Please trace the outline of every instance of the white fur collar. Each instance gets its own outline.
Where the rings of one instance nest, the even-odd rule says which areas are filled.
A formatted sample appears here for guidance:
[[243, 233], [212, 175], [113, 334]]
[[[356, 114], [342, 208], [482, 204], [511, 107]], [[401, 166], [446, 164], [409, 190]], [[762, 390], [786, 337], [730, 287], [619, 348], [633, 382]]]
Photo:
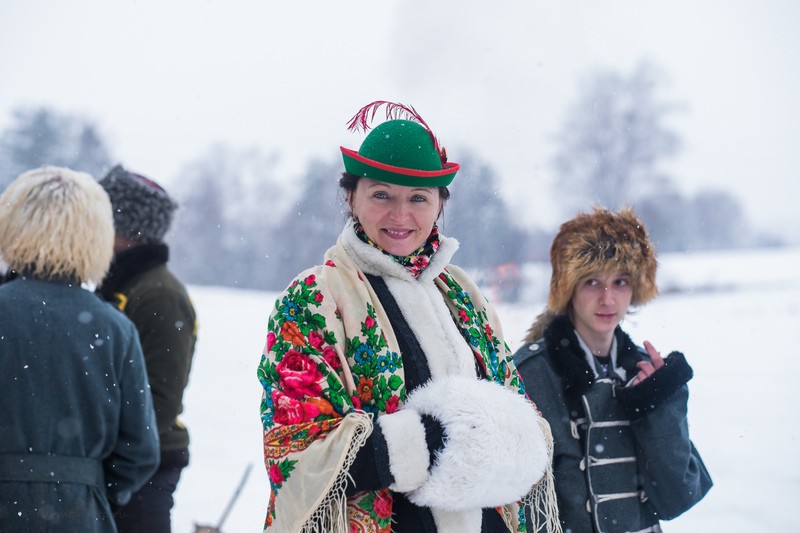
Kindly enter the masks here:
[[[362, 241], [355, 233], [352, 218], [346, 224], [339, 238], [340, 243], [359, 268], [364, 272], [368, 274], [394, 278], [402, 280], [415, 280], [414, 276], [404, 267], [376, 248]], [[440, 235], [440, 245], [436, 253], [432, 257], [430, 263], [416, 279], [422, 282], [432, 281], [439, 275], [450, 262], [459, 246], [458, 240]]]
[[379, 276], [383, 279], [426, 356], [431, 374], [434, 379], [450, 375], [474, 375], [474, 354], [462, 336], [439, 290], [433, 281], [445, 268], [458, 247], [458, 240], [440, 236], [440, 246], [426, 269], [416, 279], [407, 269], [379, 250], [360, 240], [353, 229], [353, 224], [349, 221], [339, 238], [339, 242], [356, 265], [362, 272]]

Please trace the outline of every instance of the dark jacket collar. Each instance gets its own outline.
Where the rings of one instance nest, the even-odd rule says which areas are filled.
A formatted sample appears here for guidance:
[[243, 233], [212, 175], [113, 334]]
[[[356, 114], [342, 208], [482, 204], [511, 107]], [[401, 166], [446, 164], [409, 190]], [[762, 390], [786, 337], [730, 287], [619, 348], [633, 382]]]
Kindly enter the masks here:
[[[594, 382], [594, 373], [586, 361], [584, 352], [580, 345], [572, 323], [567, 315], [558, 315], [545, 330], [544, 335], [548, 355], [556, 372], [563, 378], [565, 393], [569, 396], [579, 396], [586, 392]], [[617, 340], [617, 362], [620, 367], [624, 368], [629, 376], [633, 376], [636, 371], [636, 363], [642, 359], [636, 346], [628, 335], [618, 326], [615, 331], [615, 336]]]
[[166, 264], [169, 258], [169, 247], [161, 242], [156, 244], [145, 244], [128, 249], [115, 255], [108, 272], [98, 291], [104, 299], [110, 301], [114, 300], [114, 293], [120, 292], [123, 287], [134, 277], [141, 273], [161, 265]]

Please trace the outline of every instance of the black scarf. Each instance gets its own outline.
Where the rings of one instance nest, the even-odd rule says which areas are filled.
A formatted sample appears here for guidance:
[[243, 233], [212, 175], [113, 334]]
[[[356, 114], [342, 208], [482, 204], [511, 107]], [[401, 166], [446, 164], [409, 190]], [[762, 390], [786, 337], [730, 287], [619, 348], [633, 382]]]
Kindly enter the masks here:
[[[564, 381], [564, 389], [567, 396], [578, 397], [588, 390], [595, 380], [593, 371], [586, 361], [584, 352], [580, 345], [572, 323], [567, 315], [559, 315], [545, 328], [544, 337], [554, 368]], [[614, 333], [617, 341], [617, 366], [625, 369], [629, 377], [635, 375], [637, 362], [644, 358], [638, 354], [638, 349], [629, 337], [618, 325]]]

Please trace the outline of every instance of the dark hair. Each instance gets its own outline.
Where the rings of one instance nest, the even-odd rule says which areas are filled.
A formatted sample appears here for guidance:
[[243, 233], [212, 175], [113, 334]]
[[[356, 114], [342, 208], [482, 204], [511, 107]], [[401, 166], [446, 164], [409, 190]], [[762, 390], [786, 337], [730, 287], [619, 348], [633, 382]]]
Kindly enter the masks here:
[[[343, 172], [339, 180], [339, 185], [345, 194], [344, 204], [347, 206], [346, 195], [354, 192], [361, 177], [347, 172]], [[439, 195], [442, 202], [442, 210], [443, 212], [445, 202], [450, 198], [450, 192], [447, 186], [438, 186]]]

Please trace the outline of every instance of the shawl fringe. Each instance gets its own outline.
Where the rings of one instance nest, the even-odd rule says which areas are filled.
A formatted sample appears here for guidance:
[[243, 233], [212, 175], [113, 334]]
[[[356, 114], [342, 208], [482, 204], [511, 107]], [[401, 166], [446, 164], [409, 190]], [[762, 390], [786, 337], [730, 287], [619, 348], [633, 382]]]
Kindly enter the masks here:
[[531, 522], [528, 526], [528, 531], [535, 533], [543, 532], [550, 533], [562, 533], [562, 529], [559, 515], [552, 463], [554, 448], [552, 433], [549, 423], [540, 415], [538, 422], [546, 440], [549, 460], [542, 478], [523, 499], [523, 504], [531, 509]]
[[349, 470], [355, 459], [358, 451], [365, 443], [372, 431], [373, 423], [371, 414], [360, 412], [347, 414], [348, 417], [354, 417], [356, 426], [347, 452], [340, 470], [321, 500], [316, 506], [300, 529], [299, 533], [323, 533], [348, 531], [348, 525], [346, 505], [347, 498], [345, 493], [347, 484], [350, 479]]

